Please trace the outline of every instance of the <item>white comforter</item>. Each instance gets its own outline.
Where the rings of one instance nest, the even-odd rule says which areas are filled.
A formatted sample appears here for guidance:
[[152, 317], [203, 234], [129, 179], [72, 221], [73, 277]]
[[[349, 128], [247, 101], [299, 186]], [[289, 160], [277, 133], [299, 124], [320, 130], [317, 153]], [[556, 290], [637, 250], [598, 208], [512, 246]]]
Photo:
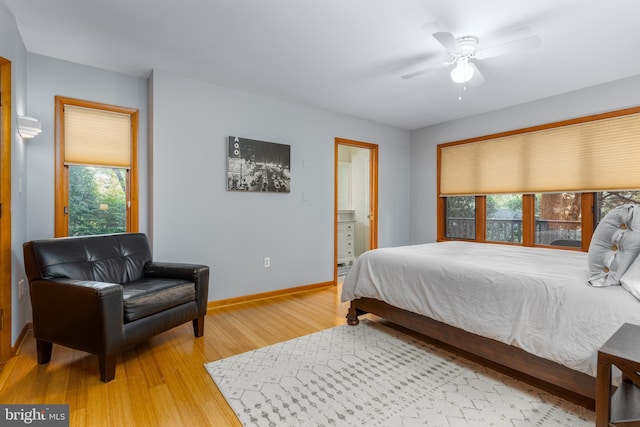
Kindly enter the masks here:
[[596, 376], [597, 349], [625, 322], [640, 324], [640, 302], [620, 286], [596, 288], [588, 286], [587, 253], [564, 250], [462, 242], [444, 242], [429, 244], [379, 249], [367, 252], [359, 257], [345, 279], [342, 292], [342, 302], [362, 297], [369, 297], [384, 301], [394, 306], [418, 313], [473, 333], [519, 347], [528, 352], [590, 375]]

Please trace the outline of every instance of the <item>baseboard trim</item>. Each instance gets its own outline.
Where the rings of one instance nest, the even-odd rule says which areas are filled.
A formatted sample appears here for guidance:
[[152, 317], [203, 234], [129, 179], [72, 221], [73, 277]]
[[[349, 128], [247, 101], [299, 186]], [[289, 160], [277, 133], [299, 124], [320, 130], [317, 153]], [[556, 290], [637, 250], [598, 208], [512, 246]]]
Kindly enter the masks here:
[[207, 305], [207, 309], [210, 310], [226, 306], [276, 297], [286, 295], [318, 289], [336, 285], [335, 281], [327, 281], [329, 282], [324, 282], [296, 287], [248, 295], [226, 299], [213, 301], [209, 301]]
[[26, 336], [29, 331], [33, 329], [33, 325], [32, 322], [28, 322], [30, 323], [25, 324], [20, 334], [17, 339], [15, 344], [12, 348], [11, 351], [11, 355], [14, 356], [18, 353], [19, 350], [22, 346], [25, 340]]

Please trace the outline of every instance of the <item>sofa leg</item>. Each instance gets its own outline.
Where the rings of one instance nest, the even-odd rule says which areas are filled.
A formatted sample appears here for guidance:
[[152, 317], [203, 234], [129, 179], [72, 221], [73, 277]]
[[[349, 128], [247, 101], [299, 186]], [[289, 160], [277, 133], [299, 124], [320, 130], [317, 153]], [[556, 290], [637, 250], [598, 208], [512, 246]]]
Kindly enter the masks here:
[[205, 316], [200, 316], [195, 319], [193, 319], [193, 325], [194, 333], [195, 337], [202, 337], [204, 333], [204, 330]]
[[52, 353], [52, 343], [47, 341], [39, 340], [37, 338], [36, 342], [37, 356], [37, 360], [39, 364], [45, 364], [50, 362]]
[[100, 354], [98, 356], [99, 360], [99, 364], [101, 381], [108, 382], [114, 379], [115, 377], [117, 354], [108, 355]]

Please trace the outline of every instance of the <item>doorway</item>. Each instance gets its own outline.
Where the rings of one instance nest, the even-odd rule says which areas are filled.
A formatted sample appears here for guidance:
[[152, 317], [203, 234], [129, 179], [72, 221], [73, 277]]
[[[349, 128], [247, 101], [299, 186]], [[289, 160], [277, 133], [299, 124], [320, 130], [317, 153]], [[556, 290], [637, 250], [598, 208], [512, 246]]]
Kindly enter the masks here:
[[378, 224], [377, 220], [378, 158], [378, 146], [371, 143], [335, 138], [335, 167], [334, 240], [334, 281], [338, 283], [338, 276], [342, 277], [358, 257], [366, 251], [377, 247], [377, 236]]
[[11, 280], [12, 276], [11, 261], [12, 254], [11, 247], [11, 62], [0, 57], [0, 370], [11, 355]]

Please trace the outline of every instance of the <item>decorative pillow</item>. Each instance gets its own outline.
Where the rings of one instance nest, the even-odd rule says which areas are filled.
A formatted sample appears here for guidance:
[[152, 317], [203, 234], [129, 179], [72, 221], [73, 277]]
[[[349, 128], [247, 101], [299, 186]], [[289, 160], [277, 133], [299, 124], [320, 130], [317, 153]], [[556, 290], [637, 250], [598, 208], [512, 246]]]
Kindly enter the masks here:
[[588, 283], [596, 287], [620, 285], [620, 278], [635, 260], [640, 252], [640, 205], [626, 204], [617, 207], [609, 212], [601, 221], [594, 232], [590, 245], [588, 255], [588, 262], [590, 277]]

